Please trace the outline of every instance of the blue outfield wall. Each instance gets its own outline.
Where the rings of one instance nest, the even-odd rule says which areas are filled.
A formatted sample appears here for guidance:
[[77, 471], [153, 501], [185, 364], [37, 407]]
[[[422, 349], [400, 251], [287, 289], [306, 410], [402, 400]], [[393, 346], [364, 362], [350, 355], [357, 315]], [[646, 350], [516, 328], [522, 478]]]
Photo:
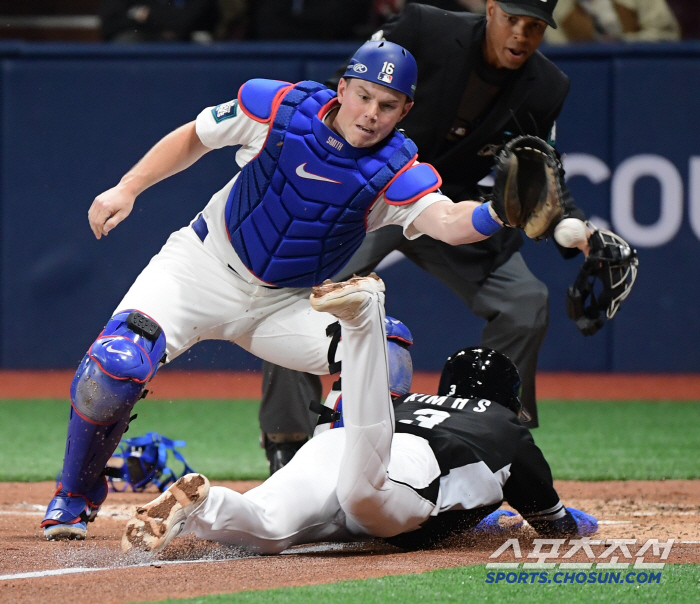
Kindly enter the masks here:
[[[242, 83], [252, 77], [323, 80], [355, 49], [355, 44], [247, 44], [202, 47], [174, 45], [132, 47], [10, 44], [0, 45], [0, 368], [74, 368], [135, 277], [173, 231], [188, 223], [236, 170], [233, 148], [210, 153], [193, 167], [142, 194], [132, 215], [105, 239], [96, 241], [87, 224], [87, 211], [94, 197], [114, 184], [162, 135], [193, 119], [202, 108], [231, 100]], [[582, 260], [564, 261], [551, 244], [526, 242], [523, 252], [532, 271], [550, 287], [551, 324], [539, 364], [542, 370], [616, 371], [700, 371], [696, 342], [700, 340], [700, 319], [696, 310], [700, 281], [695, 278], [700, 230], [700, 44], [546, 49], [546, 53], [571, 77], [572, 89], [558, 124], [559, 143], [577, 202], [599, 225], [609, 224], [638, 248], [640, 261], [639, 281], [617, 317], [595, 336], [585, 339], [565, 316], [564, 292], [577, 273]], [[419, 370], [438, 370], [447, 354], [477, 341], [482, 326], [448, 289], [404, 259], [381, 272], [388, 286], [387, 311], [405, 321], [415, 334], [414, 363]], [[229, 343], [215, 342], [200, 344], [174, 363], [183, 368], [257, 368], [260, 362]]]

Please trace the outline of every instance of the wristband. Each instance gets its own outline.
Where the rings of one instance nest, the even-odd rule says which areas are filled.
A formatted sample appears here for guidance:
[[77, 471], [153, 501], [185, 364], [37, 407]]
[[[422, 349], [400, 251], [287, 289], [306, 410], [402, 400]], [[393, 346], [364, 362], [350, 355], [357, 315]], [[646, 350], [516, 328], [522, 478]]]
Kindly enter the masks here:
[[473, 212], [472, 217], [472, 224], [475, 230], [481, 234], [487, 236], [491, 236], [502, 228], [502, 225], [493, 218], [490, 211], [490, 202], [486, 202], [476, 207]]

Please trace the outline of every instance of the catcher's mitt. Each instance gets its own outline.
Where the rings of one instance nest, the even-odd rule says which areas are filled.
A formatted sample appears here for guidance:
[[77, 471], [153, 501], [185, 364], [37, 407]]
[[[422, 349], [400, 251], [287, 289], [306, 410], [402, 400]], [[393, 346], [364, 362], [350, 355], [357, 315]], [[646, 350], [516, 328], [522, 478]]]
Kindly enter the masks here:
[[[574, 284], [567, 292], [567, 316], [573, 320], [584, 335], [594, 335], [603, 325], [606, 317], [612, 319], [622, 302], [629, 294], [636, 278], [638, 263], [636, 251], [623, 239], [610, 231], [599, 229], [593, 232], [589, 239], [590, 252], [581, 269]], [[601, 279], [602, 291], [595, 297], [594, 287], [596, 279]], [[605, 310], [605, 317], [600, 315]]]
[[508, 142], [496, 157], [496, 162], [492, 195], [492, 206], [504, 225], [523, 229], [528, 237], [535, 239], [548, 237], [556, 224], [561, 220], [564, 214], [564, 193], [563, 170], [556, 151], [542, 139], [534, 136], [519, 136]]

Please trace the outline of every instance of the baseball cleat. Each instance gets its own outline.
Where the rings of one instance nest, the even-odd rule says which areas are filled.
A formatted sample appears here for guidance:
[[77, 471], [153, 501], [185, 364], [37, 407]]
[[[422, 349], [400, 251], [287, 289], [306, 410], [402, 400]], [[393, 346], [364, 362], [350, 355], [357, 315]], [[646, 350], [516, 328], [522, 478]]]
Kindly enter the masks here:
[[193, 473], [184, 476], [179, 479], [157, 498], [145, 505], [137, 508], [136, 514], [127, 524], [122, 539], [122, 551], [126, 553], [133, 549], [148, 552], [159, 552], [175, 537], [181, 533], [184, 528], [187, 517], [208, 497], [210, 486], [208, 479], [201, 474]]
[[598, 522], [595, 517], [580, 510], [573, 508], [565, 508], [573, 517], [577, 526], [577, 531], [579, 536], [592, 536], [598, 529]]
[[81, 540], [85, 539], [87, 532], [87, 523], [89, 519], [88, 505], [84, 497], [71, 495], [63, 489], [59, 489], [49, 504], [45, 517], [41, 524], [44, 531], [44, 536], [49, 540], [63, 540], [74, 539]]
[[107, 484], [104, 477], [85, 495], [79, 495], [68, 492], [60, 483], [53, 498], [47, 508], [47, 512], [40, 526], [44, 529], [44, 535], [47, 540], [84, 540], [87, 533], [87, 523], [95, 520], [101, 504], [107, 496]]
[[355, 276], [344, 282], [334, 283], [329, 280], [324, 281], [321, 285], [313, 287], [310, 299], [312, 308], [320, 312], [327, 312], [341, 320], [347, 320], [356, 317], [371, 293], [385, 292], [385, 284], [374, 272], [366, 277], [359, 277]]
[[44, 535], [46, 539], [50, 541], [65, 540], [84, 540], [87, 534], [87, 523], [80, 518], [78, 518], [76, 522], [72, 524], [57, 524], [46, 526], [44, 528]]
[[488, 515], [479, 522], [472, 530], [475, 533], [497, 535], [515, 529], [523, 527], [523, 517], [507, 510], [497, 510]]

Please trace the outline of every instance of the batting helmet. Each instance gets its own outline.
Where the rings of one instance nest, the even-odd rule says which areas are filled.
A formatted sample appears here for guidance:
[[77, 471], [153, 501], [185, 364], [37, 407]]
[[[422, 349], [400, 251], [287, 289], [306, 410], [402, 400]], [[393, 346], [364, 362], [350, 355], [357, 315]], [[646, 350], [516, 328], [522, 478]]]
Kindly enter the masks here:
[[530, 418], [523, 409], [520, 398], [521, 380], [516, 367], [506, 356], [494, 350], [483, 347], [469, 347], [456, 352], [448, 358], [442, 371], [438, 392], [440, 396], [456, 396], [466, 398], [483, 398], [498, 403], [514, 412], [525, 420]]
[[413, 100], [417, 81], [417, 64], [411, 53], [399, 45], [383, 40], [378, 41], [368, 41], [359, 48], [350, 61], [345, 71], [344, 78], [355, 78], [379, 84], [406, 94], [409, 99]]

